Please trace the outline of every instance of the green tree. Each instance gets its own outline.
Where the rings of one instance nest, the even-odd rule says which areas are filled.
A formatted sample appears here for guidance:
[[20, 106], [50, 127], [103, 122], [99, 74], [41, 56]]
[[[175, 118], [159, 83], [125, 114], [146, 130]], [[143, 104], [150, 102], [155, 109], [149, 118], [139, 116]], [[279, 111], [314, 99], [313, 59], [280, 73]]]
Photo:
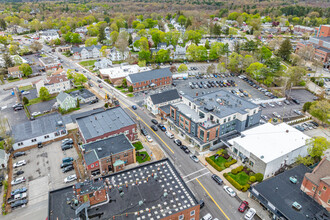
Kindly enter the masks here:
[[206, 49], [210, 49], [210, 45], [208, 39], [207, 39], [205, 43], [205, 47]]
[[126, 88], [127, 86], [127, 80], [128, 79], [124, 78], [122, 80], [122, 87]]
[[76, 85], [81, 85], [89, 80], [87, 78], [84, 74], [80, 73], [75, 73], [73, 77], [74, 81]]
[[181, 64], [178, 69], [178, 72], [185, 72], [189, 69], [188, 68], [185, 64]]
[[306, 74], [306, 72], [305, 68], [301, 67], [300, 67], [294, 66], [296, 67], [292, 67], [287, 71], [287, 75], [289, 78], [288, 84], [291, 85], [291, 83], [295, 86], [299, 84], [303, 79]]
[[330, 124], [330, 115], [329, 111], [330, 107], [330, 102], [327, 100], [323, 100], [314, 102], [313, 103], [310, 107], [310, 111], [309, 111], [311, 115], [317, 118], [323, 122], [324, 123]]
[[167, 50], [162, 49], [158, 51], [156, 57], [155, 61], [158, 63], [162, 63], [166, 62], [170, 60], [169, 53], [169, 51]]
[[209, 58], [212, 60], [219, 58], [220, 56], [225, 54], [224, 48], [224, 44], [220, 42], [215, 42], [211, 44], [211, 48], [209, 54]]
[[181, 26], [185, 24], [187, 20], [187, 19], [184, 15], [180, 15], [178, 19], [178, 23], [179, 22]]
[[12, 56], [13, 55], [17, 54], [17, 52], [19, 48], [17, 45], [13, 44], [12, 45], [11, 44], [9, 48], [9, 52]]
[[279, 51], [278, 49], [278, 54], [281, 58], [285, 60], [289, 60], [292, 50], [292, 45], [290, 41], [290, 39], [286, 38], [288, 39], [284, 40], [280, 46]]
[[330, 143], [325, 137], [317, 136], [319, 137], [314, 137], [308, 140], [307, 141], [308, 148], [307, 150], [310, 156], [316, 160], [315, 162], [316, 162], [320, 161], [322, 156], [324, 155], [324, 151], [326, 150], [330, 147]]
[[0, 19], [0, 29], [2, 30], [6, 30], [7, 26], [6, 21], [4, 19]]
[[151, 55], [150, 51], [141, 50], [138, 54], [139, 59], [140, 61], [145, 60], [143, 61], [149, 62], [149, 61], [151, 57]]
[[304, 103], [303, 107], [303, 111], [305, 112], [309, 111], [312, 104], [312, 102], [308, 102]]
[[22, 102], [23, 100], [24, 105], [27, 105], [29, 102], [28, 98], [24, 96]]
[[43, 102], [44, 101], [45, 101], [49, 99], [50, 97], [50, 95], [48, 89], [44, 87], [41, 87], [39, 91], [39, 96]]
[[272, 53], [267, 47], [263, 46], [260, 48], [260, 55], [261, 61], [264, 61], [270, 58], [271, 58], [272, 54]]
[[300, 154], [296, 159], [295, 157], [295, 161], [299, 164], [304, 164], [305, 166], [309, 166], [313, 164], [314, 162], [313, 158], [308, 156], [306, 157], [302, 157]]
[[261, 74], [260, 70], [265, 66], [261, 63], [257, 62], [253, 63], [246, 69], [246, 72], [250, 74], [254, 79], [259, 79], [261, 78]]
[[100, 50], [101, 53], [103, 57], [106, 57], [107, 55], [107, 46], [102, 46]]
[[111, 43], [113, 44], [117, 41], [119, 34], [117, 31], [112, 31], [110, 35]]
[[133, 86], [129, 86], [128, 90], [130, 91], [128, 92], [133, 92]]
[[145, 67], [146, 65], [146, 60], [139, 60], [138, 62], [138, 66], [141, 67]]
[[188, 59], [195, 61], [205, 61], [207, 58], [207, 51], [205, 47], [203, 46], [197, 46], [196, 44], [192, 44], [187, 48], [187, 52], [186, 52]]
[[98, 42], [102, 43], [106, 38], [105, 33], [105, 25], [100, 25], [98, 29]]
[[229, 58], [228, 69], [232, 72], [236, 73], [240, 72], [241, 68], [240, 67], [242, 64], [243, 59], [242, 55], [236, 54], [238, 53], [233, 52], [230, 56]]
[[98, 41], [97, 42], [97, 38], [88, 38], [85, 42], [85, 46], [88, 47], [93, 45], [97, 45]]
[[23, 63], [19, 68], [19, 69], [24, 75], [25, 76], [27, 77], [32, 74], [32, 69], [29, 64], [25, 63]]

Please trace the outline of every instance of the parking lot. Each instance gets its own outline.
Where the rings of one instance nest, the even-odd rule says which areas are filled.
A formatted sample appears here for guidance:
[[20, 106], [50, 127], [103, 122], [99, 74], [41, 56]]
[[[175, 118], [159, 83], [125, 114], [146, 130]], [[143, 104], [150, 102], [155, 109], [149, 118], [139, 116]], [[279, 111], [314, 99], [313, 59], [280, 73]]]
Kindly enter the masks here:
[[73, 183], [64, 183], [65, 178], [70, 175], [75, 174], [75, 170], [70, 171], [66, 173], [63, 173], [60, 167], [63, 158], [68, 157], [78, 158], [78, 155], [74, 147], [65, 151], [61, 151], [61, 141], [55, 142], [45, 146], [42, 148], [36, 148], [26, 151], [26, 155], [13, 159], [13, 164], [19, 161], [24, 160], [26, 161], [26, 165], [17, 168], [13, 168], [13, 178], [14, 180], [17, 176], [14, 174], [18, 171], [23, 171], [25, 172], [17, 177], [26, 177], [26, 182], [16, 185], [12, 186], [12, 190], [24, 187], [28, 189], [28, 206], [30, 206], [43, 201], [46, 202], [48, 198], [48, 192], [51, 190], [57, 189]]

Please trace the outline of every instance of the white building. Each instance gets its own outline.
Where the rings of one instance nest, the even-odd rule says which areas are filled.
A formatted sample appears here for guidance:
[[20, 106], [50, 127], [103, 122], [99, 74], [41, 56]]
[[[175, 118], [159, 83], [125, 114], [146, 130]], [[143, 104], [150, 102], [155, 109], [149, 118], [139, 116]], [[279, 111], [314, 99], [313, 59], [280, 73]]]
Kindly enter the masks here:
[[178, 46], [177, 44], [176, 49], [174, 53], [174, 59], [186, 59], [186, 47], [183, 46], [182, 48], [179, 44]]
[[285, 165], [289, 165], [295, 162], [295, 159], [300, 155], [304, 157], [308, 155], [306, 142], [310, 137], [285, 123], [274, 125], [270, 123], [265, 124], [261, 125], [242, 132], [242, 135], [229, 141], [232, 146], [230, 148], [242, 161], [256, 173], [262, 173], [266, 179], [267, 178], [273, 176], [279, 169]]
[[60, 38], [59, 34], [58, 34], [57, 30], [48, 30], [44, 31], [40, 31], [39, 33], [39, 37], [42, 39], [46, 41], [49, 41], [54, 40]]
[[101, 56], [101, 51], [100, 53], [101, 46], [99, 45], [92, 45], [94, 46], [86, 47], [75, 47], [71, 49], [71, 53], [73, 54], [73, 58], [77, 60], [83, 59], [87, 59], [98, 58]]
[[2, 167], [7, 168], [7, 163], [9, 158], [9, 154], [6, 153], [5, 150], [0, 149], [0, 169], [1, 171]]
[[182, 99], [181, 98], [177, 90], [175, 89], [171, 90], [168, 90], [161, 93], [158, 93], [148, 96], [146, 100], [147, 108], [149, 111], [155, 115], [159, 114], [159, 107], [160, 107], [171, 104], [177, 102], [178, 102]]
[[39, 80], [39, 81], [35, 83], [38, 94], [41, 88], [42, 87], [46, 87], [50, 94], [58, 93], [71, 89], [71, 83], [69, 79], [68, 79], [66, 75], [53, 75], [55, 76], [50, 76], [43, 80]]
[[128, 58], [129, 52], [128, 48], [123, 52], [119, 51], [116, 47], [114, 47], [110, 49], [110, 52], [108, 56], [111, 61], [119, 61], [126, 60]]
[[106, 58], [103, 58], [94, 63], [95, 69], [98, 70], [96, 69], [101, 69], [108, 68], [112, 66], [112, 61]]

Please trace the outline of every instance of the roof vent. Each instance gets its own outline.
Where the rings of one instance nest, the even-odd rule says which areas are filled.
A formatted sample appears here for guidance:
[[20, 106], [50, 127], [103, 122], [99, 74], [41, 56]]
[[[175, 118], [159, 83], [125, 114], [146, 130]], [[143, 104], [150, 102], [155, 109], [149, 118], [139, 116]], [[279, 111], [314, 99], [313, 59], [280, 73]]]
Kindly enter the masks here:
[[120, 195], [122, 198], [124, 196], [124, 192], [121, 192]]
[[289, 130], [286, 130], [286, 133], [289, 133]]
[[166, 198], [168, 194], [167, 192], [166, 192], [162, 195]]
[[143, 201], [141, 199], [138, 204], [140, 206], [144, 205], [143, 204]]
[[261, 159], [265, 159], [264, 158], [263, 154], [262, 156], [260, 156]]
[[98, 151], [102, 151], [102, 148], [97, 148]]

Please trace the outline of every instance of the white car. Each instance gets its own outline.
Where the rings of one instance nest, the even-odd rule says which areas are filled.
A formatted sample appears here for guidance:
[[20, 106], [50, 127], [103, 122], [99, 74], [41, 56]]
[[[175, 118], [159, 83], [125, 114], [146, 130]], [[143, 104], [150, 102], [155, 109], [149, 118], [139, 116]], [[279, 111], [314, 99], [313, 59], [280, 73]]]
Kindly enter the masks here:
[[17, 178], [13, 180], [12, 179], [11, 185], [16, 185], [26, 181], [25, 177], [19, 177], [21, 178]]
[[252, 208], [251, 207], [245, 215], [244, 218], [247, 220], [252, 220], [255, 214], [256, 214], [256, 210]]
[[34, 116], [34, 117], [42, 113], [40, 112], [34, 112], [30, 115], [33, 116]]
[[231, 197], [235, 197], [236, 196], [236, 192], [231, 188], [227, 186], [222, 187], [224, 188], [224, 189]]
[[212, 220], [212, 215], [209, 213], [208, 213], [200, 220]]
[[269, 106], [274, 107], [276, 106], [272, 103], [269, 103]]
[[153, 142], [153, 139], [148, 135], [147, 134], [146, 138], [148, 142]]
[[167, 131], [165, 132], [166, 136], [167, 136], [172, 139], [173, 137], [174, 139], [174, 136], [171, 132]]
[[273, 115], [278, 118], [282, 117], [276, 112], [273, 112]]
[[66, 183], [72, 182], [73, 181], [77, 179], [77, 178], [76, 174], [72, 174], [74, 175], [71, 175], [65, 178], [64, 181]]
[[19, 161], [13, 164], [13, 167], [16, 168], [21, 166], [26, 165], [26, 161], [24, 160], [20, 160], [22, 161]]
[[26, 95], [30, 94], [30, 92], [29, 91], [25, 91], [21, 94]]

